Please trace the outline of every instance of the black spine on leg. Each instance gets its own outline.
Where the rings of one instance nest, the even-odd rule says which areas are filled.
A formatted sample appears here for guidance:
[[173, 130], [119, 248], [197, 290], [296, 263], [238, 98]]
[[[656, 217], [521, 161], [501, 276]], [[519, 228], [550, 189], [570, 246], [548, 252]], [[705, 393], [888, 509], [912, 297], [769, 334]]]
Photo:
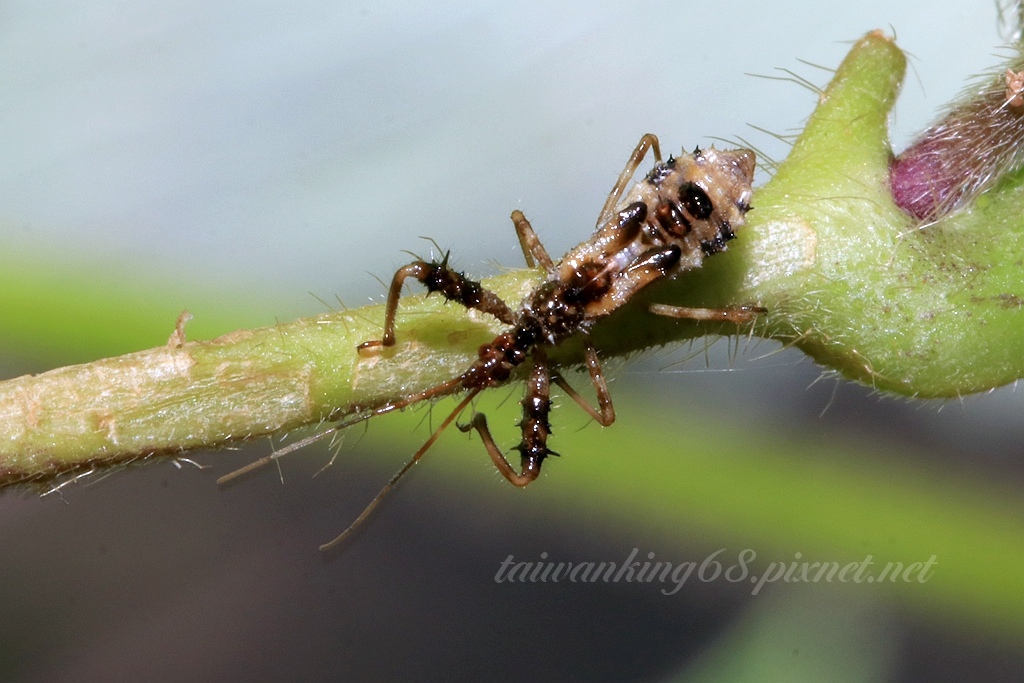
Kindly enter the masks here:
[[514, 324], [514, 315], [505, 303], [493, 293], [483, 288], [479, 282], [469, 279], [463, 274], [450, 268], [447, 263], [447, 256], [440, 262], [422, 263], [424, 270], [420, 280], [430, 293], [439, 292], [449, 301], [455, 301], [468, 308], [479, 310], [489, 314], [506, 324]]
[[545, 358], [539, 352], [527, 383], [526, 393], [522, 402], [523, 410], [523, 419], [520, 425], [522, 429], [522, 441], [514, 448], [522, 454], [522, 474], [532, 473], [534, 477], [539, 473], [543, 460], [550, 455], [559, 455], [547, 448], [547, 440], [551, 432], [548, 416], [550, 412], [550, 377]]

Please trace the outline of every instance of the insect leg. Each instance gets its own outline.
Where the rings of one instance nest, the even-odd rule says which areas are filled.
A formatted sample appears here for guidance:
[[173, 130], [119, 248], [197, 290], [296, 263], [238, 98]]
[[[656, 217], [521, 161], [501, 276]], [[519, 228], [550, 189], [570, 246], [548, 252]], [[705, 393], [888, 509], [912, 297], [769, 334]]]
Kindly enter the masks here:
[[431, 435], [412, 457], [388, 482], [349, 527], [334, 539], [320, 546], [320, 551], [327, 551], [341, 543], [365, 521], [388, 493], [394, 488], [405, 474], [418, 462], [434, 443], [441, 434], [458, 416], [475, 397], [481, 389], [476, 389], [465, 397]]
[[535, 260], [550, 273], [554, 270], [554, 263], [539, 239], [529, 222], [521, 211], [516, 210], [511, 213], [511, 218], [514, 223], [527, 266], [531, 268], [535, 267]]
[[649, 150], [653, 150], [656, 161], [661, 162], [661, 156], [659, 142], [657, 136], [653, 134], [645, 134], [640, 140], [630, 157], [607, 198], [597, 220], [597, 227], [599, 228], [612, 218], [615, 207], [621, 199], [628, 184]]
[[585, 350], [586, 363], [597, 397], [599, 409], [595, 409], [579, 393], [574, 390], [560, 374], [554, 373], [551, 380], [562, 389], [573, 400], [596, 421], [603, 426], [609, 426], [615, 421], [615, 413], [610, 394], [596, 351], [587, 339]]
[[524, 487], [536, 479], [539, 474], [543, 460], [549, 455], [558, 455], [548, 449], [546, 443], [551, 430], [547, 419], [550, 411], [550, 375], [546, 355], [539, 349], [535, 349], [533, 366], [527, 382], [527, 387], [523, 402], [522, 440], [516, 448], [521, 454], [521, 473], [515, 471], [495, 442], [489, 430], [485, 414], [476, 413], [469, 424], [458, 426], [464, 433], [476, 428], [496, 468], [509, 482], [518, 487]]
[[441, 262], [416, 261], [401, 268], [394, 275], [388, 294], [384, 326], [383, 339], [364, 342], [357, 347], [360, 352], [372, 348], [393, 346], [395, 342], [395, 318], [403, 284], [406, 279], [412, 277], [421, 282], [429, 292], [440, 292], [448, 301], [455, 301], [470, 309], [476, 309], [489, 314], [506, 324], [514, 324], [514, 315], [508, 307], [497, 295], [482, 287], [479, 283], [448, 267], [448, 253]]
[[746, 305], [730, 306], [717, 309], [681, 307], [659, 304], [653, 304], [649, 306], [650, 312], [662, 316], [680, 319], [688, 319], [700, 321], [726, 322], [730, 323], [741, 324], [753, 321], [757, 316], [767, 313], [767, 309], [761, 307]]

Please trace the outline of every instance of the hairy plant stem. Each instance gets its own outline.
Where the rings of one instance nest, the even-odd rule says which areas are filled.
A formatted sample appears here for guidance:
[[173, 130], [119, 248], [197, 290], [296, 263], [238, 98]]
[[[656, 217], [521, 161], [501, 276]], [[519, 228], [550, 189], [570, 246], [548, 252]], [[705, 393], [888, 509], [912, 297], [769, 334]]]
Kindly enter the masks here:
[[[720, 326], [665, 320], [647, 312], [650, 302], [705, 306], [753, 303], [770, 311], [755, 323], [755, 335], [796, 345], [827, 367], [885, 390], [913, 396], [943, 397], [990, 389], [1024, 376], [1024, 287], [1019, 276], [1024, 255], [1024, 178], [1009, 176], [968, 208], [923, 229], [893, 203], [887, 180], [892, 155], [887, 136], [887, 119], [905, 70], [905, 57], [889, 38], [875, 31], [858, 42], [840, 67], [790, 155], [769, 183], [755, 193], [753, 210], [738, 239], [702, 269], [651, 290], [597, 327], [593, 338], [603, 358], [731, 329]], [[166, 347], [0, 382], [0, 484], [41, 482], [161, 455], [174, 455], [349, 416], [450, 379], [471, 364], [478, 347], [502, 328], [495, 321], [432, 297], [410, 296], [400, 301], [397, 346], [372, 357], [357, 356], [356, 344], [381, 336], [382, 305], [230, 334], [212, 341], [186, 342], [177, 332]], [[540, 279], [539, 271], [521, 270], [484, 281], [508, 302], [518, 302]], [[580, 363], [580, 347], [569, 344], [551, 354], [556, 364]]]

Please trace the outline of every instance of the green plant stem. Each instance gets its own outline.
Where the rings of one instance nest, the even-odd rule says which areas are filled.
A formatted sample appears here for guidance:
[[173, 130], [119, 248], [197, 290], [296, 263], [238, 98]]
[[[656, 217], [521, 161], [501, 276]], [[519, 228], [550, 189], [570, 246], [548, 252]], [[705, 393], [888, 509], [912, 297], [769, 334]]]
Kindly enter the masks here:
[[[889, 38], [875, 31], [858, 42], [842, 64], [796, 145], [773, 179], [756, 193], [750, 220], [728, 252], [710, 260], [705, 268], [653, 289], [595, 328], [594, 340], [603, 358], [702, 335], [732, 331], [720, 326], [672, 321], [647, 313], [651, 301], [682, 305], [757, 303], [770, 311], [755, 324], [755, 334], [797, 345], [822, 364], [883, 389], [917, 396], [952, 396], [996, 387], [1024, 375], [1024, 328], [1019, 321], [1024, 292], [1018, 272], [1024, 256], [1021, 177], [1008, 178], [970, 208], [922, 231], [891, 202], [886, 179], [891, 157], [885, 124], [905, 69], [905, 57]], [[0, 483], [47, 482], [56, 477], [256, 437], [363, 411], [451, 379], [472, 363], [478, 347], [502, 329], [493, 320], [434, 298], [403, 297], [397, 322], [399, 344], [369, 358], [357, 355], [356, 344], [381, 336], [382, 305], [230, 334], [209, 342], [187, 342], [0, 383]], [[540, 272], [525, 270], [484, 281], [506, 301], [517, 302], [539, 281]], [[579, 363], [580, 348], [569, 343], [552, 355], [557, 364]]]

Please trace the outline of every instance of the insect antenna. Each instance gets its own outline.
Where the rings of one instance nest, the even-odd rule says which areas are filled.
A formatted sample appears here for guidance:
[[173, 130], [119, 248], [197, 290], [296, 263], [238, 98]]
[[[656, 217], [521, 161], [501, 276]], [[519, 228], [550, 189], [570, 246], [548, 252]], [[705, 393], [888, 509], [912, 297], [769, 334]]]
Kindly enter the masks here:
[[[302, 439], [219, 478], [216, 483], [223, 485], [276, 461], [285, 455], [321, 440], [343, 429], [365, 421], [371, 418], [405, 408], [417, 402], [442, 396], [452, 392], [460, 386], [462, 378], [460, 376], [397, 401], [390, 402], [369, 411], [344, 420], [324, 431]], [[448, 424], [451, 418], [444, 423], [441, 429]], [[440, 433], [436, 433], [433, 439]], [[475, 392], [470, 396], [475, 396]]]
[[345, 428], [366, 420], [373, 416], [372, 414], [351, 419], [333, 426], [325, 431], [315, 434], [290, 444], [285, 447], [218, 478], [216, 482], [219, 485], [224, 485], [236, 479], [259, 469], [271, 463], [292, 452], [317, 442]]
[[472, 400], [480, 393], [481, 389], [474, 389], [454, 409], [401, 469], [396, 472], [388, 482], [362, 512], [340, 535], [319, 547], [320, 551], [327, 551], [339, 545], [359, 527], [370, 515], [383, 499], [398, 483], [407, 472], [420, 460], [442, 433], [461, 413]]

